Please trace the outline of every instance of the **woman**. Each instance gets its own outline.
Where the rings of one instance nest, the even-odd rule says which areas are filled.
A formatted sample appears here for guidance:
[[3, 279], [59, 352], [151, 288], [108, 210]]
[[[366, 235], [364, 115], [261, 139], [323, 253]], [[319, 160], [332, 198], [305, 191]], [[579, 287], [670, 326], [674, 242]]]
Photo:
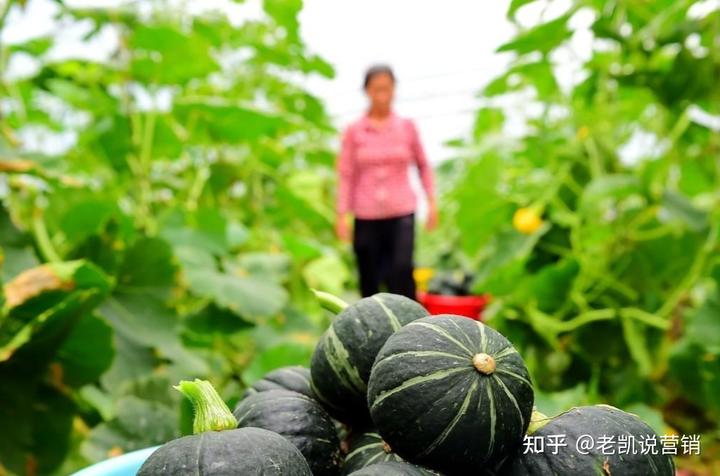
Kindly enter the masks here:
[[428, 201], [429, 214], [426, 225], [429, 230], [437, 224], [437, 212], [433, 188], [433, 174], [424, 152], [414, 123], [395, 114], [392, 108], [395, 84], [395, 77], [390, 66], [379, 65], [369, 69], [365, 75], [364, 88], [370, 103], [366, 114], [347, 128], [342, 139], [342, 148], [338, 160], [339, 184], [338, 188], [336, 232], [339, 238], [345, 241], [349, 239], [349, 216], [354, 215], [353, 246], [357, 261], [361, 292], [364, 297], [377, 293], [383, 283], [389, 292], [416, 298], [415, 283], [413, 277], [413, 258], [416, 200], [409, 181], [408, 170], [411, 165], [417, 166]]

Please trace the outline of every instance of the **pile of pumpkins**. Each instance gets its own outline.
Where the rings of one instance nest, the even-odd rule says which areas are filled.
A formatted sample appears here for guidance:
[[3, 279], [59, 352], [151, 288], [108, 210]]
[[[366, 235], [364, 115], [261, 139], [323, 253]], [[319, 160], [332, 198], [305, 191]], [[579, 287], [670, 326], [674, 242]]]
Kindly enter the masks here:
[[[503, 335], [479, 321], [452, 315], [432, 316], [414, 300], [382, 292], [348, 305], [333, 297], [320, 294], [321, 303], [338, 314], [315, 348], [310, 369], [295, 366], [274, 370], [247, 390], [232, 414], [207, 381], [183, 382], [178, 387], [196, 407], [194, 435], [171, 441], [153, 453], [140, 470], [138, 476], [231, 475], [277, 475], [302, 476], [527, 475], [645, 475], [674, 476], [672, 456], [652, 453], [609, 451], [577, 446], [580, 438], [656, 437], [655, 432], [636, 416], [607, 405], [577, 407], [551, 419], [534, 412], [534, 392], [530, 376], [520, 354]], [[529, 433], [535, 439], [563, 435], [564, 446], [529, 452], [524, 440]]]

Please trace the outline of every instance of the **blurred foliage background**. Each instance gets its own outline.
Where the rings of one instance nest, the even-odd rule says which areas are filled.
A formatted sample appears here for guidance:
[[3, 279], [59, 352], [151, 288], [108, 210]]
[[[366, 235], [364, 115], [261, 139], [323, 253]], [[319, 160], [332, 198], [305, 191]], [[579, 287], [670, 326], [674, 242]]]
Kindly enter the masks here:
[[[720, 92], [720, 11], [704, 2], [686, 1], [625, 2], [575, 1], [560, 17], [518, 31], [517, 36], [497, 50], [514, 55], [511, 67], [481, 90], [473, 137], [455, 140], [458, 158], [440, 165], [443, 211], [442, 230], [437, 235], [424, 237], [422, 263], [438, 267], [462, 267], [475, 272], [474, 291], [492, 294], [494, 302], [486, 314], [488, 323], [505, 333], [520, 349], [541, 392], [537, 406], [552, 415], [574, 404], [608, 402], [644, 416], [662, 433], [703, 434], [705, 463], [720, 460], [718, 451], [720, 406], [716, 397], [720, 391]], [[579, 60], [571, 45], [573, 15], [591, 13], [592, 53], [578, 65], [581, 81], [564, 88], [557, 79], [557, 52]], [[522, 138], [508, 138], [503, 129], [507, 117], [503, 99], [510, 95], [525, 97], [527, 107]], [[513, 214], [520, 208], [532, 210], [543, 219], [535, 231], [523, 234], [513, 227]], [[704, 474], [714, 472], [700, 460], [680, 463]], [[514, 0], [507, 13], [510, 18], [528, 1]]]
[[[163, 1], [131, 2], [118, 9], [75, 9], [60, 3], [59, 22], [85, 27], [87, 44], [107, 28], [118, 33], [119, 44], [106, 61], [52, 58], [55, 36], [0, 46], [0, 72], [16, 57], [31, 58], [39, 67], [23, 77], [0, 76], [0, 381], [0, 421], [9, 422], [0, 433], [0, 474], [63, 474], [114, 455], [163, 442], [188, 430], [188, 411], [170, 386], [181, 378], [208, 377], [228, 400], [273, 367], [306, 362], [328, 318], [311, 297], [309, 286], [343, 295], [354, 287], [351, 259], [332, 237], [335, 129], [320, 100], [302, 87], [308, 74], [333, 78], [333, 66], [308, 50], [299, 35], [300, 0], [263, 0], [264, 18], [234, 25], [221, 13], [198, 15]], [[703, 471], [718, 458], [720, 369], [720, 140], [716, 123], [720, 110], [720, 12], [697, 1], [574, 1], [563, 15], [532, 27], [518, 26], [517, 36], [498, 50], [514, 57], [511, 68], [482, 88], [472, 136], [455, 140], [457, 158], [439, 165], [441, 229], [423, 237], [418, 257], [423, 265], [471, 270], [474, 291], [494, 296], [487, 322], [508, 335], [522, 351], [539, 390], [537, 406], [549, 415], [576, 404], [607, 402], [640, 414], [662, 432], [703, 433], [703, 457], [680, 464]], [[581, 65], [582, 80], [569, 87], [558, 83], [554, 53], [567, 48], [574, 33], [570, 20], [579, 12], [592, 13], [593, 52]], [[524, 96], [537, 113], [527, 115], [521, 137], [507, 135], [503, 97]], [[512, 227], [517, 208], [530, 208], [543, 220], [537, 229], [523, 233]], [[0, 31], [11, 8], [24, 8], [24, 1], [6, 1], [0, 10]], [[509, 19], [531, 0], [512, 0]], [[67, 147], [55, 147], [58, 136], [70, 137]]]
[[[308, 285], [340, 293], [349, 274], [346, 258], [334, 248], [331, 224], [334, 152], [327, 146], [336, 134], [320, 101], [301, 87], [306, 75], [334, 76], [333, 67], [308, 51], [298, 33], [297, 15], [302, 2], [264, 1], [265, 18], [234, 26], [223, 14], [194, 15], [163, 2], [131, 2], [119, 9], [82, 10], [62, 6], [59, 21], [66, 27], [85, 26], [87, 44], [108, 27], [119, 34], [117, 49], [103, 62], [76, 59], [54, 60], [48, 55], [57, 39], [50, 36], [1, 47], [0, 70], [16, 55], [28, 55], [40, 65], [32, 76], [3, 79], [0, 148], [0, 243], [3, 255], [4, 306], [0, 329], [0, 421], [8, 422], [0, 438], [0, 473], [61, 474], [113, 455], [163, 442], [180, 434], [184, 421], [175, 409], [181, 400], [170, 385], [188, 376], [209, 377], [229, 400], [238, 396], [240, 389], [273, 367], [307, 361], [327, 319], [309, 293]], [[71, 146], [59, 152], [46, 152], [59, 132], [72, 136]], [[3, 13], [22, 7], [23, 2], [9, 2]]]

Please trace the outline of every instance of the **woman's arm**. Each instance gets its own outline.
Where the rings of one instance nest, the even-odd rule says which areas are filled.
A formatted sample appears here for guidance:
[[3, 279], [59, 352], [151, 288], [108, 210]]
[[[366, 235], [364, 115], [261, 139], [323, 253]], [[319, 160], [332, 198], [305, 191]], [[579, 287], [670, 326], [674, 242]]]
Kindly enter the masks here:
[[411, 134], [412, 148], [418, 169], [422, 185], [427, 197], [428, 205], [428, 216], [426, 226], [429, 230], [433, 229], [437, 225], [438, 217], [437, 205], [436, 205], [434, 185], [434, 175], [433, 170], [429, 163], [416, 126], [413, 121], [408, 121], [410, 126]]
[[339, 239], [344, 241], [348, 241], [350, 236], [348, 221], [348, 216], [351, 208], [354, 168], [354, 158], [352, 134], [352, 130], [349, 128], [344, 131], [341, 145], [341, 149], [337, 161], [338, 185], [336, 207], [336, 233]]

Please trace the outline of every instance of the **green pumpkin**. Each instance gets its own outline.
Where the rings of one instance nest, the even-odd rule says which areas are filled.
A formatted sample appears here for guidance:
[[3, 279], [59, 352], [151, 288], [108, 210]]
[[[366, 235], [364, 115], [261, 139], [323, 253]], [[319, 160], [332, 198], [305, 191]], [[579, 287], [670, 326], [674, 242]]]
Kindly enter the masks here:
[[382, 437], [403, 458], [443, 472], [472, 474], [486, 468], [487, 463], [498, 461], [521, 444], [529, 423], [533, 406], [534, 394], [526, 366], [516, 350], [504, 336], [480, 322], [454, 315], [441, 315], [417, 320], [402, 328], [389, 338], [377, 356], [369, 382], [368, 401], [372, 418]]
[[144, 463], [136, 475], [141, 476], [233, 476], [241, 474], [245, 476], [264, 476], [270, 474], [280, 476], [313, 476], [304, 457], [292, 443], [274, 432], [257, 428], [244, 428], [217, 432], [211, 431], [180, 438], [167, 443], [154, 452]]
[[[543, 452], [523, 454], [526, 448], [519, 448], [516, 453], [505, 462], [499, 474], [511, 476], [539, 476], [549, 474], [557, 476], [595, 475], [630, 476], [675, 476], [674, 464], [671, 455], [641, 455], [639, 441], [648, 436], [656, 438], [659, 453], [661, 447], [659, 438], [653, 430], [636, 416], [613, 407], [605, 405], [594, 405], [574, 408], [554, 418], [533, 433], [531, 437], [539, 437], [543, 439]], [[576, 450], [578, 438], [586, 439], [589, 434], [596, 444], [585, 455]], [[566, 446], [556, 448], [558, 454], [552, 454], [555, 450], [548, 446], [548, 441], [554, 441], [549, 435], [565, 435]], [[604, 454], [601, 448], [596, 445], [602, 436], [615, 438], [609, 449], [616, 454]], [[627, 451], [618, 446], [619, 438], [623, 438], [627, 442], [635, 440], [636, 450], [626, 445]], [[624, 454], [617, 454], [620, 450]]]
[[350, 474], [350, 476], [437, 476], [437, 473], [431, 471], [421, 467], [405, 462], [383, 462], [365, 467]]
[[243, 397], [263, 391], [281, 389], [289, 390], [303, 394], [314, 399], [314, 394], [311, 388], [311, 384], [310, 369], [300, 366], [289, 366], [276, 369], [270, 372], [247, 389]]
[[384, 293], [380, 293], [373, 296], [362, 299], [346, 308], [338, 314], [327, 331], [322, 335], [312, 358], [311, 370], [313, 390], [316, 396], [332, 416], [346, 423], [357, 423], [369, 420], [366, 407], [366, 391], [371, 369], [376, 355], [389, 336], [408, 323], [428, 315], [427, 311], [418, 303], [406, 297]]
[[251, 395], [240, 402], [234, 412], [239, 427], [258, 427], [278, 433], [296, 446], [307, 460], [314, 476], [330, 476], [339, 474], [341, 461], [340, 445], [333, 420], [319, 403], [305, 395], [287, 390], [269, 390]]
[[350, 436], [349, 446], [344, 465], [343, 471], [346, 475], [362, 468], [376, 463], [394, 461], [396, 462], [403, 461], [401, 457], [397, 455], [375, 430], [373, 430]]
[[236, 429], [237, 421], [212, 386], [207, 381], [195, 380], [194, 382], [182, 381], [176, 388], [190, 399], [195, 410], [193, 429], [194, 434], [170, 441], [151, 454], [138, 471], [137, 476], [232, 476], [240, 474], [246, 476], [313, 476], [309, 466], [300, 451], [290, 442], [278, 434], [261, 428], [248, 428]]

